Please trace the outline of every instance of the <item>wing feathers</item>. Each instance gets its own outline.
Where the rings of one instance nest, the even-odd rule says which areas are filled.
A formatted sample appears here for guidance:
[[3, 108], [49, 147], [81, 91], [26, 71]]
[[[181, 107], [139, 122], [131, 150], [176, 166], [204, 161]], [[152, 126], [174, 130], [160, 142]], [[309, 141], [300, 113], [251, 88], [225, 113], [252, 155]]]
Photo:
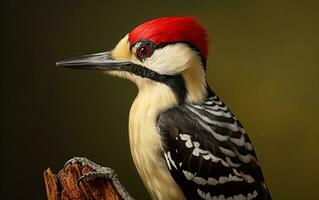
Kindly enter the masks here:
[[188, 199], [262, 199], [269, 200], [270, 198], [267, 188], [253, 148], [246, 132], [238, 120], [217, 96], [213, 96], [206, 101], [203, 105], [188, 104], [173, 108], [160, 114], [157, 125], [163, 141], [163, 153], [172, 176], [182, 189]]

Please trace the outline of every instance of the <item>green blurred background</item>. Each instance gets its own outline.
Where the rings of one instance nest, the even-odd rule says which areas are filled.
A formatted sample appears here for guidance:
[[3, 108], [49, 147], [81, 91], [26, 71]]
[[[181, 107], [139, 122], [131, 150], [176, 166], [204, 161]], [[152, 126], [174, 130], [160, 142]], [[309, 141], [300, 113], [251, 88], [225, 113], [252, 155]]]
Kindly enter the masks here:
[[112, 77], [108, 77], [99, 72], [62, 69], [54, 66], [56, 61], [69, 57], [111, 49], [124, 35], [141, 22], [158, 17], [172, 15], [194, 15], [209, 30], [210, 52], [208, 63], [208, 81], [215, 91], [240, 119], [246, 128], [254, 144], [273, 198], [278, 200], [317, 199], [319, 168], [319, 137], [318, 133], [319, 71], [319, 3], [301, 1], [297, 3], [290, 1], [232, 1], [228, 0], [210, 1], [110, 1], [11, 1], [1, 2], [2, 37], [1, 82], [1, 199], [46, 199], [42, 173], [49, 165], [56, 171], [62, 167], [65, 161], [74, 156], [86, 156], [100, 164], [114, 168], [120, 175], [122, 182], [136, 199], [149, 199], [139, 178], [130, 156], [127, 128], [129, 108], [137, 91], [132, 83]]

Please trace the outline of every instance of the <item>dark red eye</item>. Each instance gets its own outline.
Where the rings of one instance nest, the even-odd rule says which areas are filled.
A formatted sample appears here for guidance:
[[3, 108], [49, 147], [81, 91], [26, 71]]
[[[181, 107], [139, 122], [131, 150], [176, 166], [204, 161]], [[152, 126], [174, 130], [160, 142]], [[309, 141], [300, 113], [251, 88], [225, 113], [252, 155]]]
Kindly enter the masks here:
[[142, 58], [146, 58], [150, 56], [152, 52], [151, 48], [149, 46], [143, 45], [144, 46], [140, 46], [137, 50], [137, 53], [138, 57]]

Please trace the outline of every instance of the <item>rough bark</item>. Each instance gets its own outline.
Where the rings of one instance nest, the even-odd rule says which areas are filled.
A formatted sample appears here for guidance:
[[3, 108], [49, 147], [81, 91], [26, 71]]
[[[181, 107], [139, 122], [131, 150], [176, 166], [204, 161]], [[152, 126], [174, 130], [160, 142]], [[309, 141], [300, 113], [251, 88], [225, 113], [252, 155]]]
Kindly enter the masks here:
[[65, 168], [61, 170], [56, 174], [53, 173], [50, 168], [43, 172], [44, 177], [47, 196], [48, 200], [123, 200], [113, 185], [110, 181], [102, 178], [98, 178], [90, 181], [84, 180], [77, 184], [77, 180], [84, 174], [94, 170], [87, 166], [82, 167], [80, 164], [68, 164]]

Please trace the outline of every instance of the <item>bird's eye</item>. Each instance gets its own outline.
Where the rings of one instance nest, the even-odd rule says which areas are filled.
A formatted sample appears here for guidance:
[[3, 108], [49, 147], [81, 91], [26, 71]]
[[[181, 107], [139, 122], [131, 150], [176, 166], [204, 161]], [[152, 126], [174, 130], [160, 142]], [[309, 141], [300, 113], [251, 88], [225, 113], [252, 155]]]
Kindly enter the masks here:
[[136, 53], [137, 51], [137, 55], [138, 57], [144, 59], [142, 58], [146, 58], [150, 56], [151, 56], [152, 52], [152, 50], [150, 46], [144, 45], [142, 46], [141, 46], [137, 49]]

